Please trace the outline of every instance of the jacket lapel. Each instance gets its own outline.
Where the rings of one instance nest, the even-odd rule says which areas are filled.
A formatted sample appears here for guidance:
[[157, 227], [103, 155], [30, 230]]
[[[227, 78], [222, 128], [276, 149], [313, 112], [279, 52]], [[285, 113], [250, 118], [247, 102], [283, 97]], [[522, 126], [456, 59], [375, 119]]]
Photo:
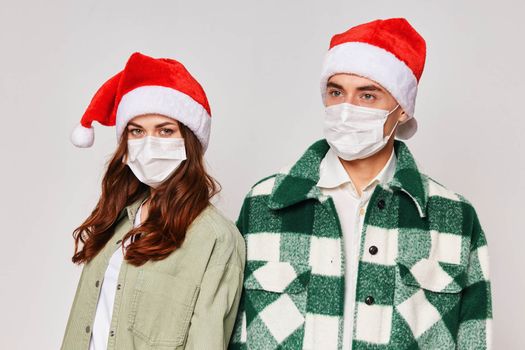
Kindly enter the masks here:
[[388, 186], [392, 188], [397, 189], [408, 194], [416, 206], [421, 217], [427, 217], [428, 191], [428, 179], [420, 173], [414, 158], [405, 143], [398, 140], [395, 140], [394, 147], [397, 159], [397, 164], [393, 179], [389, 182]]
[[149, 194], [149, 191], [144, 191], [144, 192], [140, 194], [139, 198], [132, 203], [122, 209], [119, 214], [116, 221], [118, 222], [121, 218], [127, 215], [130, 222], [133, 223], [135, 218], [135, 215], [139, 207]]
[[310, 146], [297, 162], [291, 168], [288, 173], [284, 174], [280, 173], [276, 175], [276, 180], [268, 201], [268, 206], [272, 209], [281, 209], [308, 199], [317, 198], [321, 197], [321, 192], [316, 186], [319, 179], [319, 169], [321, 161], [329, 149], [328, 143], [324, 140], [320, 140]]

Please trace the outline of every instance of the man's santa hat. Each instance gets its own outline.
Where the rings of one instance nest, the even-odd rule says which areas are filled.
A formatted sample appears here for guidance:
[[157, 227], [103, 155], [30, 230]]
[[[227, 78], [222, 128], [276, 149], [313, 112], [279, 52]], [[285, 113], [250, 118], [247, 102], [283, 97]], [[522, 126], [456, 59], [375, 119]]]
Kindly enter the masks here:
[[337, 34], [332, 37], [328, 51], [323, 62], [321, 78], [321, 91], [323, 98], [326, 92], [327, 82], [331, 76], [340, 73], [349, 73], [364, 77], [376, 82], [386, 89], [397, 101], [407, 115], [409, 119], [398, 127], [396, 136], [402, 139], [407, 139], [413, 136], [417, 130], [417, 123], [414, 117], [415, 102], [417, 93], [417, 87], [424, 68], [426, 52], [426, 44], [424, 40], [409, 23], [405, 18], [394, 18], [383, 20], [377, 20], [353, 27], [343, 33]]
[[211, 122], [211, 113], [207, 98], [202, 87], [191, 75], [182, 64], [175, 60], [167, 58], [154, 58], [135, 52], [129, 58], [123, 70], [112, 77], [101, 86], [92, 99], [81, 119], [80, 124], [75, 127], [71, 135], [71, 142], [78, 147], [90, 147], [94, 141], [94, 130], [91, 122], [96, 121], [103, 125], [110, 126], [116, 126], [117, 140], [119, 140], [129, 121], [134, 117], [145, 114], [160, 114], [175, 119], [189, 128], [198, 137], [205, 151], [208, 145]]

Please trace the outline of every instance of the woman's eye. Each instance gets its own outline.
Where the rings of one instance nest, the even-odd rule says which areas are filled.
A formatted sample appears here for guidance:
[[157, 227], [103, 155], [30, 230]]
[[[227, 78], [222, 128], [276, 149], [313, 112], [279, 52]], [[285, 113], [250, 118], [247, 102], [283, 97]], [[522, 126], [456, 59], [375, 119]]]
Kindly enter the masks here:
[[140, 134], [142, 130], [138, 129], [130, 129], [129, 132], [130, 133], [134, 136], [136, 136], [140, 135]]
[[161, 129], [160, 134], [163, 135], [169, 135], [173, 134], [173, 130], [171, 129], [167, 129], [167, 128], [165, 129]]

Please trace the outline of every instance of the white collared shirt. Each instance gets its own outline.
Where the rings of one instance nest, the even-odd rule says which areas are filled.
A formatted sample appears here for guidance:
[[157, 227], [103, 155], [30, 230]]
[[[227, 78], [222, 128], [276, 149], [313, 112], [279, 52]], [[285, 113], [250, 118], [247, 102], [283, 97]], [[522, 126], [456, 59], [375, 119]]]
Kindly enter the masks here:
[[345, 294], [344, 317], [343, 350], [350, 350], [352, 346], [353, 325], [356, 291], [357, 274], [361, 237], [366, 209], [373, 191], [378, 183], [387, 183], [393, 178], [397, 161], [394, 150], [384, 168], [362, 189], [360, 197], [350, 177], [343, 166], [340, 160], [333, 150], [329, 149], [320, 165], [320, 178], [317, 184], [323, 195], [332, 197], [340, 222], [343, 236], [345, 257]]
[[[115, 296], [117, 288], [117, 283], [124, 256], [123, 250], [120, 246], [113, 254], [110, 259], [102, 283], [95, 315], [92, 334], [89, 346], [89, 350], [103, 350], [107, 349], [107, 345], [112, 317]], [[142, 205], [145, 199], [135, 214], [134, 227], [139, 226], [141, 222], [140, 218]], [[127, 239], [123, 247], [127, 248], [135, 236]]]

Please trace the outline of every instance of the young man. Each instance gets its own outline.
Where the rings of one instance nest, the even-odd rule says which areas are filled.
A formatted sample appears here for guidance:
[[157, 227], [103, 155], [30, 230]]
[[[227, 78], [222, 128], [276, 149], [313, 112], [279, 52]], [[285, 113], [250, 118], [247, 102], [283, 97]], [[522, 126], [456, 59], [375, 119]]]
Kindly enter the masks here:
[[485, 349], [490, 347], [492, 310], [486, 239], [473, 207], [464, 197], [449, 190], [418, 170], [416, 163], [405, 143], [394, 138], [409, 139], [417, 130], [414, 109], [418, 82], [423, 70], [426, 52], [425, 41], [405, 19], [396, 18], [361, 24], [333, 37], [323, 65], [321, 83], [323, 101], [326, 107], [324, 139], [314, 143], [294, 165], [262, 180], [253, 187], [245, 199], [237, 224], [247, 243], [247, 263], [243, 295], [230, 349]]

